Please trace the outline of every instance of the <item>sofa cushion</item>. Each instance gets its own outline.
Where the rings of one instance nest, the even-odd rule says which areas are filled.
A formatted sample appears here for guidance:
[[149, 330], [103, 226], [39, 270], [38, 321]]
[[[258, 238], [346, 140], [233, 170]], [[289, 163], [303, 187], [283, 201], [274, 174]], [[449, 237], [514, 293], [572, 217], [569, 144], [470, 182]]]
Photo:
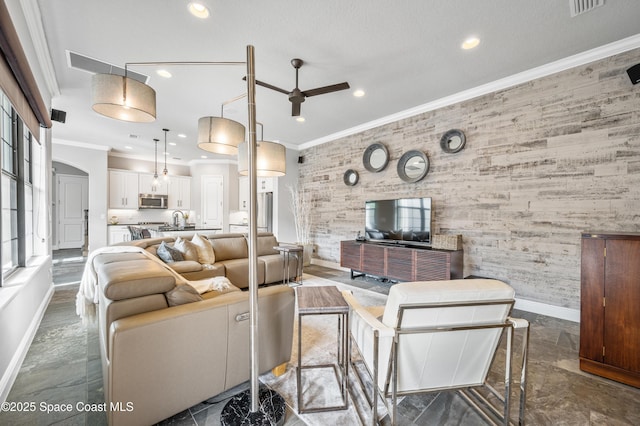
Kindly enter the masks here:
[[279, 244], [275, 236], [271, 235], [266, 235], [264, 236], [258, 236], [257, 241], [257, 250], [258, 256], [268, 255], [279, 254], [279, 252], [273, 248]]
[[195, 233], [191, 241], [192, 244], [195, 245], [198, 253], [198, 261], [203, 264], [211, 264], [215, 263], [216, 259], [214, 251], [210, 243], [207, 238]]
[[238, 237], [224, 238], [217, 238], [209, 240], [215, 253], [216, 262], [229, 260], [232, 259], [246, 259], [248, 256], [248, 248], [246, 240], [243, 236]]
[[161, 265], [149, 259], [140, 260], [108, 263], [97, 269], [98, 275], [98, 279], [105, 297], [112, 300], [119, 300], [167, 292], [175, 287], [175, 278], [171, 272]]
[[[232, 259], [223, 261], [216, 264], [216, 265], [220, 264], [224, 265], [225, 271], [225, 275], [233, 285], [241, 289], [248, 288], [249, 284], [249, 260], [245, 258], [243, 259]], [[258, 259], [257, 272], [258, 285], [264, 284], [265, 274], [264, 262]]]
[[186, 260], [181, 261], [173, 262], [169, 265], [176, 273], [181, 274], [192, 272], [197, 272], [203, 270], [203, 265], [196, 261]]
[[189, 241], [179, 236], [178, 235], [175, 242], [173, 247], [181, 252], [183, 255], [184, 260], [198, 261], [199, 259], [198, 254], [197, 247]]
[[203, 299], [195, 288], [188, 284], [180, 284], [173, 289], [165, 293], [169, 306], [176, 306], [184, 304], [191, 303], [203, 300]]
[[170, 246], [163, 241], [160, 245], [157, 250], [157, 256], [166, 263], [172, 263], [178, 261], [183, 261], [184, 259], [182, 253], [176, 249]]

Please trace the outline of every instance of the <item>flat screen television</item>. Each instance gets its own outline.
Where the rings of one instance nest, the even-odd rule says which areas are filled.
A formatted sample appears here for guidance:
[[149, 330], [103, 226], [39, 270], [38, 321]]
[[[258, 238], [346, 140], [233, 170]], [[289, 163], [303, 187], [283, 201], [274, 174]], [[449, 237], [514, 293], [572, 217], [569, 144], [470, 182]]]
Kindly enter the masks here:
[[365, 201], [365, 237], [369, 240], [375, 242], [391, 243], [413, 245], [431, 245], [431, 198], [401, 198], [403, 199], [380, 200]]

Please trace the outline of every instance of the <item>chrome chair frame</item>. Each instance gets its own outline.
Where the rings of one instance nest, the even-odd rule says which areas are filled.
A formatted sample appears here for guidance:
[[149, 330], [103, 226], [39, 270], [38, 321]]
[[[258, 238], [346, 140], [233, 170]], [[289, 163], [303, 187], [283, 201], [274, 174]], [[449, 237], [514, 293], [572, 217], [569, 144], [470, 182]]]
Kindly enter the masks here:
[[[504, 322], [476, 324], [410, 328], [402, 328], [402, 322], [406, 311], [420, 309], [474, 307], [480, 306], [499, 305], [509, 306], [509, 313], [513, 307], [514, 299], [476, 302], [459, 302], [402, 304], [398, 306], [398, 314], [384, 388], [380, 396], [389, 414], [392, 425], [396, 425], [398, 396], [453, 390], [458, 391], [462, 398], [468, 403], [489, 423], [507, 425], [511, 424], [510, 417], [512, 374], [513, 343], [514, 329], [525, 328], [523, 338], [518, 425], [524, 426], [525, 422], [526, 388], [527, 366], [529, 334], [529, 324], [526, 320], [507, 317]], [[505, 390], [503, 395], [486, 382], [469, 385], [424, 389], [413, 391], [398, 392], [398, 374], [397, 362], [401, 336], [409, 334], [437, 333], [500, 328], [507, 333], [504, 381]], [[365, 398], [372, 411], [372, 425], [380, 424], [381, 419], [378, 419], [377, 399], [378, 393], [379, 331], [374, 329], [373, 350], [373, 371], [371, 371], [364, 361], [364, 357], [356, 344], [356, 348], [368, 373], [372, 380], [372, 396], [368, 395], [364, 382], [353, 359], [351, 348], [349, 347], [349, 361]], [[483, 395], [478, 391], [478, 387], [484, 387], [505, 406], [501, 412]], [[354, 403], [357, 415], [364, 425], [363, 416]], [[349, 326], [350, 347], [354, 339]], [[497, 346], [492, 359], [490, 366], [494, 363], [497, 352]], [[391, 408], [386, 399], [391, 398]]]

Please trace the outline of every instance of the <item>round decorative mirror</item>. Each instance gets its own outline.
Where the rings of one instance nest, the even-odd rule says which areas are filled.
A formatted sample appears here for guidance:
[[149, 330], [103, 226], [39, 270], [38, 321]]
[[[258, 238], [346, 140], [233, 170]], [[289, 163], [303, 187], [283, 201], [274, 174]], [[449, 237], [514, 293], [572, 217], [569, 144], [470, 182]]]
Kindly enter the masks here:
[[425, 153], [417, 150], [412, 150], [403, 154], [398, 163], [397, 170], [398, 176], [404, 181], [410, 183], [418, 182], [425, 177], [429, 170], [429, 160]]
[[357, 184], [359, 177], [358, 172], [352, 169], [348, 169], [344, 174], [343, 178], [345, 185], [349, 186], [353, 186]]
[[462, 150], [465, 146], [466, 140], [464, 133], [460, 130], [456, 129], [453, 129], [446, 132], [442, 137], [440, 141], [440, 145], [442, 150], [447, 153], [456, 153]]
[[389, 161], [389, 157], [387, 148], [383, 144], [379, 143], [374, 143], [369, 146], [365, 151], [363, 157], [363, 162], [364, 166], [368, 171], [373, 172], [379, 172], [383, 170], [387, 165]]

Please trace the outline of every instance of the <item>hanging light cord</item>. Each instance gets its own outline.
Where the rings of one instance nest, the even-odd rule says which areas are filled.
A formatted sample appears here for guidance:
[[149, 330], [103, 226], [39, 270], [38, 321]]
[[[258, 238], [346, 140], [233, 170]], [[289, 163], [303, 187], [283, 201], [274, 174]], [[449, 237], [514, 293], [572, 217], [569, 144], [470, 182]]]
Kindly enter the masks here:
[[168, 177], [167, 162], [167, 132], [170, 130], [165, 128], [166, 129], [161, 129], [165, 132], [164, 149], [164, 167], [163, 174], [166, 179]]
[[160, 139], [153, 139], [155, 144], [155, 153], [154, 158], [155, 156], [154, 174], [154, 178], [156, 178], [158, 177], [157, 170], [157, 144], [159, 140]]

